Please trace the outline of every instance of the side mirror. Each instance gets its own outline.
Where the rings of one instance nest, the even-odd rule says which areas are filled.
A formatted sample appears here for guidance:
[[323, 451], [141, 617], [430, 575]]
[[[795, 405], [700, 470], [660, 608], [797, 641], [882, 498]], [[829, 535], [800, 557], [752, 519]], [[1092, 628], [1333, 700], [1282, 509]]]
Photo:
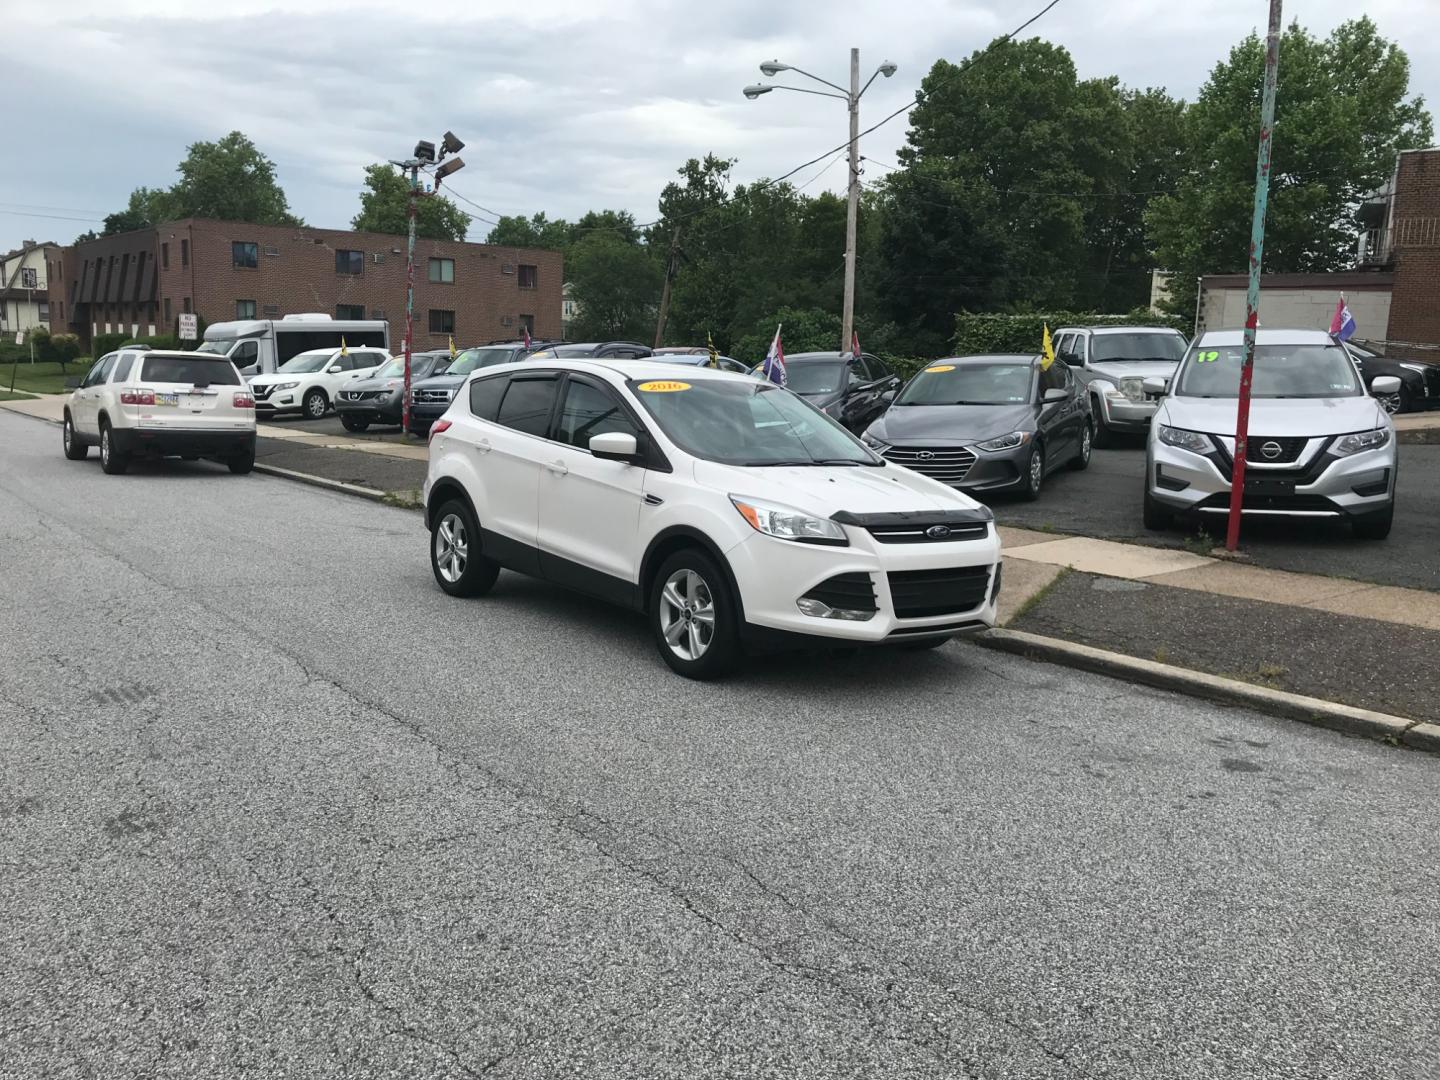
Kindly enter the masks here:
[[591, 437], [588, 446], [593, 456], [601, 459], [621, 461], [632, 464], [638, 456], [638, 445], [635, 436], [622, 432], [608, 432]]
[[1400, 393], [1402, 388], [1401, 380], [1395, 376], [1378, 376], [1370, 384], [1371, 394], [1377, 396], [1387, 396]]
[[1170, 380], [1168, 378], [1156, 377], [1148, 377], [1143, 380], [1143, 390], [1146, 395], [1163, 396], [1167, 393]]
[[1042, 399], [1045, 404], [1066, 401], [1069, 395], [1066, 390], [1059, 388], [1050, 388], [1045, 390]]
[[881, 400], [884, 404], [888, 405], [892, 403], [897, 395], [898, 390], [892, 387], [881, 394]]
[[339, 364], [334, 364], [327, 368], [327, 372], [333, 374], [339, 373], [343, 370]]

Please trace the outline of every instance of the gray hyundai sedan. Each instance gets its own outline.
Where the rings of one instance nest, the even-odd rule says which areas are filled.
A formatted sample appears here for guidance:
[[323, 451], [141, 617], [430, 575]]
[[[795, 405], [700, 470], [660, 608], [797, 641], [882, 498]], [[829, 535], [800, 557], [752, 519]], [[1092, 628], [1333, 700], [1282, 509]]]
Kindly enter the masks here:
[[886, 412], [867, 429], [862, 439], [886, 459], [967, 492], [1015, 492], [1028, 499], [1037, 499], [1046, 476], [1063, 465], [1082, 470], [1089, 464], [1093, 429], [1088, 398], [1066, 365], [1057, 362], [1044, 369], [1039, 356], [1000, 354], [943, 359], [927, 366], [904, 387]]

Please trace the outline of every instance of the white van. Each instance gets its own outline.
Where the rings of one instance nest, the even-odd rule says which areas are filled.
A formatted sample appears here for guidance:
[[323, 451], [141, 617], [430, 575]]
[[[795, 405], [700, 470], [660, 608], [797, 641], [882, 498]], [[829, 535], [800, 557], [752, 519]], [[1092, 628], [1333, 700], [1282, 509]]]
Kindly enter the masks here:
[[196, 350], [226, 356], [245, 378], [274, 371], [282, 364], [300, 353], [325, 348], [339, 348], [343, 344], [349, 348], [372, 347], [389, 351], [389, 323], [384, 320], [337, 320], [325, 313], [290, 314], [278, 320], [246, 320], [216, 323], [206, 327], [203, 344]]

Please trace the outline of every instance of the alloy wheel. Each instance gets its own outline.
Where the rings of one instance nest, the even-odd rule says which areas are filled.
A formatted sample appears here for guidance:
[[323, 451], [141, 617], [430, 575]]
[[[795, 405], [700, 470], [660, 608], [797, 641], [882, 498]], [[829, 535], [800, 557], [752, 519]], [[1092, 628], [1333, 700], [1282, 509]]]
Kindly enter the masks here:
[[307, 399], [307, 408], [312, 418], [319, 419], [324, 417], [326, 409], [325, 400], [319, 394], [315, 394]]
[[1382, 407], [1387, 414], [1394, 415], [1400, 413], [1402, 409], [1402, 405], [1401, 394], [1396, 394], [1380, 395], [1378, 399]]
[[1032, 453], [1029, 464], [1029, 484], [1032, 492], [1039, 492], [1043, 479], [1043, 455], [1037, 450]]
[[709, 648], [714, 639], [716, 614], [713, 595], [707, 582], [694, 570], [680, 569], [668, 578], [662, 590], [659, 617], [664, 638], [669, 648], [681, 659], [692, 661], [700, 659]]
[[1081, 450], [1081, 460], [1088, 463], [1091, 455], [1092, 445], [1092, 435], [1089, 423], [1083, 425], [1082, 429]]
[[66, 417], [63, 427], [63, 442], [65, 451], [68, 453], [72, 450], [73, 436], [73, 428], [70, 419]]
[[437, 568], [446, 582], [453, 584], [459, 581], [465, 571], [468, 560], [468, 535], [463, 521], [456, 514], [449, 514], [442, 519], [435, 536], [435, 555]]
[[101, 428], [101, 432], [100, 453], [102, 464], [108, 466], [110, 461], [111, 454], [110, 431], [108, 425]]

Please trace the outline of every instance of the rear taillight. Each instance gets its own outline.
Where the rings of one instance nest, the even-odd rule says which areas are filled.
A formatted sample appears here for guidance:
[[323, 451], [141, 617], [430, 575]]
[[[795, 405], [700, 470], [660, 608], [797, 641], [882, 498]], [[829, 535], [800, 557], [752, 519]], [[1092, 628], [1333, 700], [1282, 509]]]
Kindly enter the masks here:
[[133, 405], [148, 405], [153, 406], [155, 402], [155, 396], [152, 390], [141, 389], [137, 390], [122, 390], [120, 399], [122, 404]]
[[235, 408], [254, 408], [255, 404], [254, 399], [251, 394], [244, 392], [235, 392], [233, 402]]
[[452, 421], [441, 419], [433, 423], [430, 430], [430, 440], [447, 430], [452, 426]]

